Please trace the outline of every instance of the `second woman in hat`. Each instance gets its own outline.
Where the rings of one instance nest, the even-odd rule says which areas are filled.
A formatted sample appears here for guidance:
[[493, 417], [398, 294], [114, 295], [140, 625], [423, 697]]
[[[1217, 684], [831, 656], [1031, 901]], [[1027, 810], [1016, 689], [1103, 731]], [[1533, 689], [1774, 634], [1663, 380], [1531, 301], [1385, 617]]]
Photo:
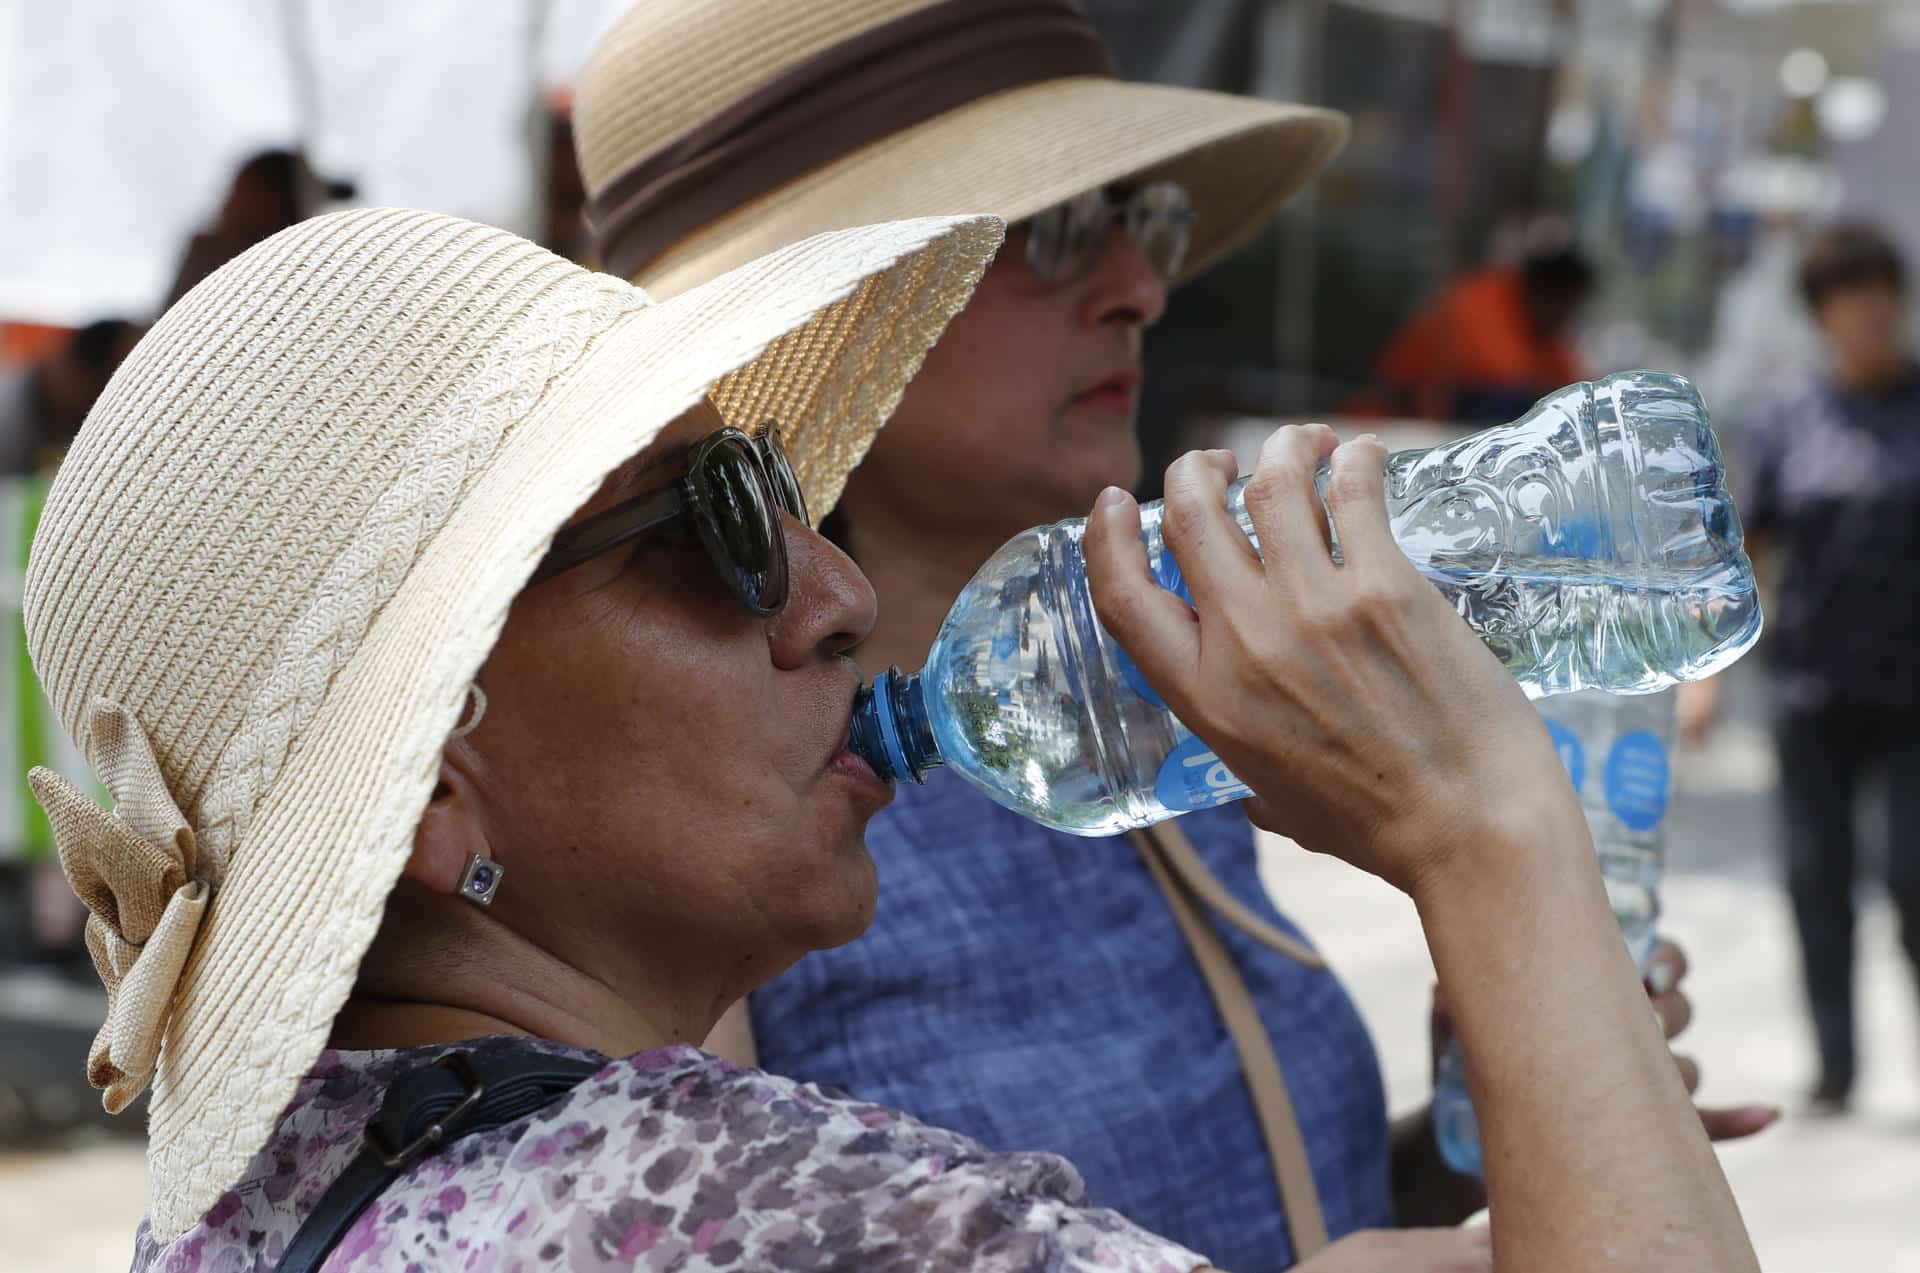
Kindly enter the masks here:
[[[574, 113], [594, 238], [608, 267], [658, 292], [677, 293], [758, 252], [819, 230], [890, 216], [984, 209], [1013, 224], [1006, 246], [859, 469], [828, 529], [864, 567], [882, 599], [881, 619], [858, 653], [867, 671], [918, 667], [953, 598], [997, 546], [1027, 526], [1080, 515], [1104, 485], [1133, 486], [1143, 463], [1134, 430], [1142, 341], [1175, 287], [1249, 237], [1338, 150], [1346, 122], [1321, 109], [1120, 81], [1086, 17], [1067, 0], [738, 0], [724, 6], [665, 0], [635, 7], [604, 41], [580, 84]], [[1346, 991], [1263, 894], [1246, 817], [1237, 807], [1186, 816], [1139, 845], [1052, 833], [997, 807], [954, 776], [936, 771], [924, 787], [904, 787], [868, 831], [883, 882], [878, 916], [864, 940], [813, 958], [751, 997], [751, 1024], [761, 1064], [901, 1106], [1005, 1148], [1049, 1147], [1076, 1160], [1098, 1198], [1241, 1269], [1281, 1269], [1346, 1233], [1412, 1223], [1455, 1223], [1485, 1201], [1480, 1185], [1444, 1170], [1420, 1110], [1392, 1129], [1372, 1043]], [[1670, 1032], [1685, 1024], [1686, 1001], [1668, 984], [1654, 1002]], [[1766, 1115], [1734, 1113], [1721, 1130], [1750, 1130]]]

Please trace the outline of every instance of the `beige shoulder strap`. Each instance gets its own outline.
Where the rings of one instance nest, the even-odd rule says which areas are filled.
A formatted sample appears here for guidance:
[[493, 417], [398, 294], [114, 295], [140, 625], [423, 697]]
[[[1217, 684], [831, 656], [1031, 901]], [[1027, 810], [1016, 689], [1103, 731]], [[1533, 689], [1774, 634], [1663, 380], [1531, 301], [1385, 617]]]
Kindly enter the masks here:
[[1165, 822], [1128, 833], [1168, 902], [1235, 1045], [1273, 1167], [1297, 1263], [1328, 1246], [1325, 1221], [1306, 1150], [1275, 1051], [1244, 980], [1226, 948], [1208, 922], [1201, 899], [1267, 946], [1317, 969], [1325, 965], [1304, 944], [1264, 922], [1233, 898], [1207, 869], [1175, 822]]
[[1164, 864], [1195, 898], [1251, 938], [1272, 950], [1314, 970], [1325, 970], [1325, 964], [1319, 955], [1304, 943], [1261, 918], [1227, 891], [1202, 861], [1189, 840], [1174, 822], [1164, 822], [1147, 829], [1145, 833], [1154, 844]]

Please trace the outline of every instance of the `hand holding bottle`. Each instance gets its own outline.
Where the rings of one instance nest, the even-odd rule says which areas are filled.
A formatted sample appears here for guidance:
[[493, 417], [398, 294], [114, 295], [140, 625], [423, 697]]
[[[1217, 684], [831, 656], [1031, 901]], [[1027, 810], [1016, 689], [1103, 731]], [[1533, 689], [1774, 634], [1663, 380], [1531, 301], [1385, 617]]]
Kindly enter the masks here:
[[[1097, 615], [1171, 709], [1256, 793], [1256, 820], [1382, 877], [1413, 896], [1460, 1034], [1485, 1148], [1495, 1267], [1589, 1273], [1632, 1267], [1751, 1273], [1758, 1268], [1732, 1197], [1661, 1036], [1609, 908], [1584, 818], [1543, 723], [1508, 672], [1400, 550], [1389, 529], [1383, 480], [1384, 449], [1369, 438], [1336, 449], [1329, 429], [1284, 427], [1267, 441], [1244, 501], [1262, 550], [1257, 554], [1225, 508], [1232, 458], [1219, 453], [1184, 457], [1168, 471], [1164, 535], [1182, 570], [1193, 604], [1160, 587], [1149, 570], [1136, 505], [1121, 491], [1104, 492], [1089, 521], [1083, 549]], [[1343, 553], [1339, 565], [1313, 486], [1316, 462], [1332, 453], [1325, 505]]]
[[[1192, 592], [1192, 605], [1155, 583], [1141, 544], [1137, 505], [1121, 491], [1105, 492], [1089, 520], [1085, 549], [1096, 611], [1169, 705], [1259, 797], [1254, 819], [1314, 849], [1338, 855], [1407, 890], [1489, 830], [1584, 842], [1584, 823], [1544, 727], [1511, 675], [1408, 559], [1389, 530], [1383, 483], [1384, 447], [1369, 437], [1335, 449], [1331, 430], [1314, 425], [1281, 428], [1265, 444], [1245, 497], [1264, 555], [1256, 553], [1226, 510], [1226, 487], [1236, 477], [1232, 456], [1222, 452], [1186, 455], [1168, 470], [1164, 533]], [[1325, 498], [1344, 558], [1336, 565], [1314, 483], [1315, 466], [1332, 453]]]

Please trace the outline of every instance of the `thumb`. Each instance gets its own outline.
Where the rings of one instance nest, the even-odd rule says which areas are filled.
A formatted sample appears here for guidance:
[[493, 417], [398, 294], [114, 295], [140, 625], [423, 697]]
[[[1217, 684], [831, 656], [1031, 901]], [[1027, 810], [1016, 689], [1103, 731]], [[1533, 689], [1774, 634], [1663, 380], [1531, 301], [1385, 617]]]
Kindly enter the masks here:
[[1779, 1106], [1757, 1106], [1751, 1105], [1716, 1109], [1702, 1108], [1698, 1111], [1704, 1128], [1713, 1142], [1740, 1139], [1757, 1134], [1775, 1123], [1783, 1115]]

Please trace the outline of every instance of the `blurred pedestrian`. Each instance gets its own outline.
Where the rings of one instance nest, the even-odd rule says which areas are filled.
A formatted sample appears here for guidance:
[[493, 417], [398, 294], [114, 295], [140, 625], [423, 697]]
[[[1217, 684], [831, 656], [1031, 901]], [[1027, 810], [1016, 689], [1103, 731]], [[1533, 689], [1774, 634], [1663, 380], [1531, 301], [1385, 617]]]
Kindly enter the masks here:
[[[1856, 845], [1855, 800], [1870, 770], [1885, 771], [1888, 882], [1907, 955], [1920, 976], [1920, 668], [1911, 635], [1920, 622], [1920, 378], [1911, 345], [1909, 275], [1905, 258], [1882, 230], [1867, 223], [1836, 224], [1811, 241], [1800, 269], [1801, 292], [1822, 337], [1825, 368], [1776, 394], [1743, 434], [1743, 523], [1762, 565], [1777, 565], [1777, 586], [1768, 621], [1787, 879], [1820, 1064], [1809, 1110], [1830, 1115], [1847, 1109], [1858, 1074], [1854, 978]], [[1682, 728], [1698, 739], [1718, 715], [1722, 685], [1720, 677], [1684, 691]]]
[[319, 176], [300, 152], [274, 148], [252, 154], [237, 168], [214, 221], [191, 238], [167, 297], [168, 307], [215, 269], [253, 245], [311, 215], [326, 203], [352, 199], [357, 191], [351, 183]]
[[1586, 375], [1571, 338], [1574, 321], [1594, 289], [1594, 269], [1575, 247], [1564, 245], [1531, 251], [1516, 264], [1491, 266], [1454, 279], [1400, 330], [1381, 357], [1376, 378], [1388, 412], [1456, 423], [1493, 424], [1515, 419], [1543, 395]]
[[132, 324], [120, 319], [104, 319], [78, 329], [42, 359], [0, 374], [0, 473], [21, 474], [50, 471], [119, 364], [141, 334]]
[[546, 130], [541, 161], [543, 177], [538, 191], [542, 204], [541, 232], [537, 239], [541, 245], [568, 259], [590, 265], [591, 243], [584, 219], [585, 191], [579, 168], [573, 134], [570, 92], [554, 91], [546, 95]]
[[[76, 1066], [86, 1051], [86, 1036], [69, 1024], [75, 1014], [91, 1011], [100, 990], [84, 940], [85, 910], [62, 876], [50, 823], [31, 795], [26, 776], [30, 768], [43, 765], [78, 779], [88, 770], [35, 683], [13, 674], [0, 693], [0, 973], [13, 991], [0, 999], [0, 1038], [16, 1039], [18, 1045], [0, 1050], [0, 1142], [37, 1147], [55, 1142], [88, 1116], [91, 1100]], [[0, 661], [17, 670], [29, 667], [22, 616], [22, 581], [33, 535], [55, 468], [140, 332], [126, 321], [108, 318], [71, 332], [38, 361], [0, 374]]]
[[[948, 327], [824, 527], [875, 582], [881, 616], [857, 653], [866, 671], [919, 666], [955, 595], [1001, 543], [1031, 525], [1081, 515], [1103, 487], [1135, 485], [1143, 465], [1135, 429], [1142, 342], [1175, 288], [1246, 240], [1328, 162], [1346, 134], [1342, 117], [1312, 107], [1121, 81], [1078, 7], [1052, 0], [840, 0], [808, 7], [786, 0], [662, 0], [633, 7], [595, 53], [576, 91], [574, 121], [601, 260], [660, 295], [680, 293], [766, 248], [862, 221], [986, 209], [1013, 227], [970, 306]], [[1244, 806], [1203, 810], [1135, 837], [1077, 838], [1025, 820], [943, 770], [904, 786], [867, 831], [883, 880], [876, 920], [862, 940], [816, 955], [753, 994], [714, 1045], [779, 1073], [832, 1084], [1009, 1149], [1044, 1148], [1073, 1159], [1100, 1200], [1236, 1269], [1278, 1269], [1362, 1229], [1457, 1223], [1485, 1202], [1483, 1187], [1444, 1168], [1424, 1109], [1391, 1126], [1373, 1044], [1345, 988], [1263, 890]], [[1661, 1009], [1677, 1027], [1684, 999], [1667, 985]]]
[[[39, 361], [0, 376], [0, 647], [12, 650], [9, 660], [17, 668], [25, 657], [19, 585], [38, 514], [55, 468], [89, 411], [141, 333], [124, 319], [106, 319], [81, 327]], [[35, 964], [92, 981], [80, 934], [84, 912], [60, 878], [50, 828], [31, 797], [23, 775], [33, 765], [49, 765], [69, 774], [85, 771], [36, 688], [17, 682], [0, 700], [0, 832], [0, 905], [11, 908], [0, 927], [11, 931], [18, 955]]]

